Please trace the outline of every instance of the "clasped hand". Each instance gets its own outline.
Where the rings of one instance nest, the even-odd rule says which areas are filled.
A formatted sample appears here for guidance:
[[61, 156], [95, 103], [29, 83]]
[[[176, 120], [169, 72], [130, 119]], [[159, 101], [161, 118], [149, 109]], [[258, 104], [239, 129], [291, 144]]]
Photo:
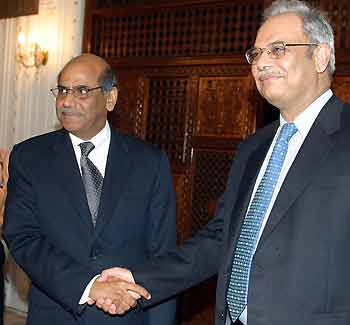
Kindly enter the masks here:
[[103, 271], [100, 277], [95, 280], [90, 291], [88, 304], [91, 305], [96, 304], [97, 307], [112, 315], [121, 315], [125, 313], [130, 309], [136, 307], [138, 299], [143, 298], [149, 300], [151, 297], [150, 293], [143, 287], [135, 283], [132, 273], [127, 269], [115, 267]]

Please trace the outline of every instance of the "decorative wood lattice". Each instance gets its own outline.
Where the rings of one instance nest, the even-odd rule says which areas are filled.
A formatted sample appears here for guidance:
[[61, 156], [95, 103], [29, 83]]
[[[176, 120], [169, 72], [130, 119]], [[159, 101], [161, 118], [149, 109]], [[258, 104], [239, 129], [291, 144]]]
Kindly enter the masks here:
[[139, 135], [134, 129], [139, 123], [139, 117], [138, 113], [135, 109], [135, 107], [139, 108], [143, 108], [143, 99], [141, 102], [138, 98], [145, 96], [145, 91], [148, 91], [145, 87], [144, 82], [139, 82], [137, 73], [134, 71], [127, 71], [119, 69], [115, 69], [118, 79], [118, 97], [116, 106], [111, 114], [109, 114], [109, 118], [115, 127], [125, 133], [134, 133], [135, 135]]
[[149, 7], [140, 12], [130, 13], [120, 10], [110, 10], [109, 15], [97, 15], [92, 16], [93, 31], [91, 43], [91, 51], [106, 58], [137, 57], [195, 56], [224, 55], [243, 52], [252, 45], [260, 19], [260, 14], [263, 7], [262, 2], [248, 0], [244, 3], [233, 3], [219, 4], [211, 3], [200, 6], [181, 6], [177, 8], [171, 7]]
[[255, 120], [251, 113], [253, 110], [248, 99], [252, 98], [251, 94], [253, 86], [250, 77], [236, 77], [216, 77], [200, 78], [199, 89], [199, 96], [196, 129], [196, 135], [238, 138], [243, 138], [251, 133]]
[[192, 225], [191, 230], [192, 234], [196, 233], [199, 229], [207, 223], [215, 209], [216, 201], [224, 192], [234, 153], [225, 151], [196, 150], [194, 156], [194, 170], [193, 183], [192, 220]]
[[335, 48], [349, 49], [350, 47], [350, 2], [347, 0], [319, 0], [317, 1], [313, 1], [315, 5], [319, 7], [323, 10], [327, 12], [330, 20], [334, 29], [335, 37]]
[[148, 104], [147, 115], [146, 130], [145, 139], [152, 143], [158, 144], [162, 149], [166, 151], [171, 161], [175, 163], [183, 163], [184, 159], [184, 147], [185, 125], [187, 90], [188, 82], [187, 78], [174, 78], [170, 79], [160, 78], [149, 80]]

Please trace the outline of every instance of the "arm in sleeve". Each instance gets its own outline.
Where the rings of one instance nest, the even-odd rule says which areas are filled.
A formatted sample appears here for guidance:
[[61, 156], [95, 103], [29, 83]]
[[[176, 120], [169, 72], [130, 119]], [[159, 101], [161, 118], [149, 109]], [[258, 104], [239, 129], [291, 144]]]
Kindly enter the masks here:
[[136, 282], [145, 287], [151, 293], [152, 297], [151, 301], [144, 302], [144, 306], [150, 305], [176, 294], [201, 282], [209, 278], [218, 272], [219, 266], [219, 261], [222, 250], [223, 216], [223, 199], [220, 199], [217, 205], [216, 214], [202, 230], [200, 230], [196, 236], [187, 240], [179, 247], [170, 251], [166, 254], [153, 258], [144, 264], [134, 268], [131, 270]]
[[[160, 256], [173, 249], [176, 247], [176, 201], [170, 168], [168, 160], [165, 154], [163, 152], [159, 163], [159, 167], [150, 204], [149, 213], [148, 233], [147, 244], [150, 258]], [[175, 324], [176, 304], [176, 299], [173, 298], [147, 309], [148, 325], [160, 325], [158, 324], [170, 325]]]
[[168, 252], [164, 255], [155, 257], [143, 264], [132, 268], [132, 273], [136, 282], [145, 287], [152, 294], [152, 299], [148, 301], [143, 301], [143, 305], [147, 307], [161, 300], [176, 294], [205, 280], [218, 273], [220, 266], [220, 262], [224, 255], [223, 247], [224, 237], [227, 234], [226, 223], [230, 221], [231, 215], [225, 206], [232, 206], [238, 192], [237, 188], [241, 178], [241, 172], [244, 167], [245, 159], [236, 159], [232, 165], [225, 192], [218, 200], [214, 216], [195, 236], [184, 241], [181, 246]]
[[8, 186], [8, 195], [6, 204], [5, 215], [4, 235], [8, 246], [17, 263], [23, 268], [30, 278], [33, 284], [39, 288], [64, 308], [75, 315], [81, 311], [79, 304], [79, 300], [89, 282], [96, 274], [96, 270], [90, 269], [85, 265], [83, 265], [50, 242], [40, 224], [38, 204], [30, 169], [26, 165], [20, 146], [15, 146], [11, 154], [10, 163], [10, 176]]

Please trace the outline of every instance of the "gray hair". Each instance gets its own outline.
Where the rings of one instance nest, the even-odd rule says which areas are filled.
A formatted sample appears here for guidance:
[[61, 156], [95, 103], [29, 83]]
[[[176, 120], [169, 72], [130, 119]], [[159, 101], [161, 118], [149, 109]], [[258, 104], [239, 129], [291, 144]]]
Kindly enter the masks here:
[[309, 37], [309, 41], [313, 43], [324, 43], [328, 45], [330, 49], [330, 60], [328, 66], [328, 73], [332, 76], [335, 70], [335, 58], [334, 35], [333, 30], [326, 13], [316, 8], [314, 8], [302, 1], [296, 0], [277, 0], [272, 3], [270, 7], [266, 8], [263, 15], [263, 22], [265, 22], [268, 18], [287, 13], [291, 13], [299, 16], [302, 20], [305, 34]]
[[102, 91], [106, 93], [107, 92], [111, 91], [113, 87], [117, 87], [118, 85], [117, 78], [111, 67], [108, 64], [104, 71], [103, 70], [98, 80], [99, 85], [102, 87]]

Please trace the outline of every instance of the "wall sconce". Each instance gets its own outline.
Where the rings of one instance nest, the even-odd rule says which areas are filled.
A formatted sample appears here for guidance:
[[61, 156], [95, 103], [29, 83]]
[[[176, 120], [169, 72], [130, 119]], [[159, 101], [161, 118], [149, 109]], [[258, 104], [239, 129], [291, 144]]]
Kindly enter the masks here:
[[33, 41], [29, 40], [28, 43], [22, 30], [18, 35], [17, 42], [17, 61], [21, 63], [24, 67], [29, 68], [33, 67], [38, 68], [42, 65], [46, 65], [48, 58], [48, 50], [41, 47], [37, 41]]

